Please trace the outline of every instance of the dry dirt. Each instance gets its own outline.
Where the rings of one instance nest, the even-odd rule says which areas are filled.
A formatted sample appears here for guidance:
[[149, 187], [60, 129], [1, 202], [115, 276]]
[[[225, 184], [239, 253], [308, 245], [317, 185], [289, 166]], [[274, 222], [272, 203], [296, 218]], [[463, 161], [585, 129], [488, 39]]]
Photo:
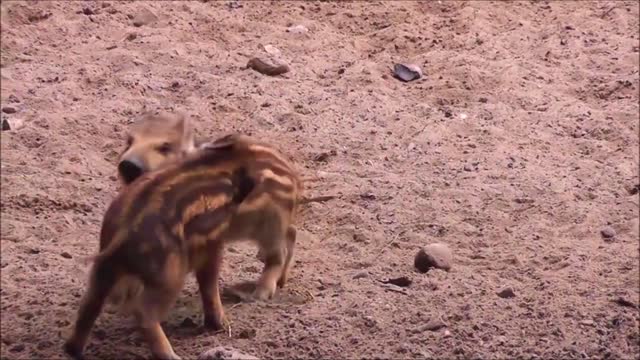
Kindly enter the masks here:
[[[177, 353], [187, 360], [212, 346], [224, 345], [264, 358], [637, 358], [639, 353], [639, 169], [638, 2], [450, 2], [123, 2], [18, 2], [2, 1], [2, 106], [15, 108], [1, 118], [22, 122], [22, 128], [2, 132], [1, 333], [3, 359], [62, 358], [61, 346], [76, 312], [89, 269], [79, 260], [96, 252], [101, 216], [117, 190], [115, 160], [130, 120], [145, 105], [184, 109], [192, 115], [201, 138], [211, 138], [233, 130], [250, 133], [277, 144], [298, 161], [306, 177], [321, 178], [309, 185], [311, 195], [336, 194], [336, 200], [308, 205], [291, 284], [268, 304], [225, 303], [232, 325], [231, 334], [212, 334], [201, 331], [201, 306], [194, 282], [191, 278], [164, 327]], [[97, 323], [87, 350], [88, 358], [147, 358], [148, 351], [130, 319], [104, 312]], [[257, 278], [260, 270], [255, 247], [239, 246], [226, 253], [222, 287]], [[422, 246], [435, 242], [447, 244], [455, 254], [453, 269], [419, 274], [413, 267], [413, 256]], [[263, 53], [265, 44], [277, 47], [292, 71], [273, 78], [243, 68], [250, 57]], [[425, 77], [405, 84], [393, 78], [390, 71], [396, 61], [420, 64]], [[404, 289], [383, 284], [383, 279], [408, 276], [413, 283]], [[151, 22], [136, 28], [134, 18], [151, 11]], [[300, 34], [285, 31], [288, 26], [302, 24], [310, 31]], [[447, 327], [429, 331], [426, 324], [439, 318]], [[496, 293], [509, 286], [516, 296], [504, 299]], [[617, 233], [609, 240], [600, 234], [608, 225]], [[308, 303], [298, 301], [307, 290], [315, 297]]]

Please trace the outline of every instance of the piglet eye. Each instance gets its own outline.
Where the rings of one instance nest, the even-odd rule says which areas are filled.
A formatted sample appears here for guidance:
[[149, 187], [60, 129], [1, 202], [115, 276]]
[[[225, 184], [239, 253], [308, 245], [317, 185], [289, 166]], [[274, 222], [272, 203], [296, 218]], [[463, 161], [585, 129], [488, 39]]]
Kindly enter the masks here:
[[172, 150], [172, 145], [169, 143], [163, 143], [163, 144], [157, 147], [157, 151], [160, 153], [165, 155], [171, 152]]

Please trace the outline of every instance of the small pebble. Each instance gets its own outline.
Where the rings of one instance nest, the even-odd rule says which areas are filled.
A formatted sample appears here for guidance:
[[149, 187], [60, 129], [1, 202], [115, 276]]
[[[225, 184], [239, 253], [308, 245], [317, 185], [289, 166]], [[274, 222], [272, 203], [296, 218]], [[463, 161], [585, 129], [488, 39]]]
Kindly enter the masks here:
[[446, 323], [444, 323], [439, 317], [437, 318], [433, 318], [428, 321], [421, 329], [423, 331], [436, 331], [444, 327], [446, 327]]
[[316, 154], [313, 159], [314, 161], [319, 162], [323, 162], [327, 160], [332, 154], [333, 153], [327, 152], [323, 152]]
[[588, 320], [584, 320], [580, 321], [580, 324], [587, 326], [592, 326], [594, 325], [594, 321], [592, 320], [586, 319]]
[[279, 49], [272, 45], [265, 45], [264, 48], [265, 52], [270, 55], [272, 56], [276, 56], [276, 57], [281, 55], [281, 51]]
[[243, 353], [235, 349], [228, 347], [219, 346], [212, 349], [206, 351], [200, 354], [197, 359], [200, 360], [258, 360], [258, 358], [254, 356]]
[[626, 299], [622, 297], [618, 297], [614, 302], [618, 304], [619, 305], [626, 307], [634, 308], [638, 307], [633, 302]]
[[614, 238], [616, 236], [616, 232], [615, 231], [612, 227], [608, 226], [606, 226], [601, 230], [601, 234], [603, 238], [608, 239]]
[[396, 347], [395, 351], [396, 353], [405, 354], [409, 352], [411, 348], [412, 347], [408, 344], [404, 343]]
[[355, 242], [361, 243], [365, 243], [365, 244], [369, 242], [366, 236], [360, 233], [354, 233], [352, 237]]
[[242, 339], [251, 339], [256, 337], [257, 333], [256, 329], [251, 328], [249, 329], [244, 329], [239, 332], [238, 337]]
[[522, 262], [520, 258], [516, 255], [514, 255], [506, 258], [505, 257], [505, 262], [512, 265], [517, 266], [522, 266]]
[[381, 286], [387, 291], [398, 293], [405, 295], [409, 295], [408, 294], [402, 287], [389, 283], [383, 283]]
[[308, 28], [302, 25], [296, 25], [294, 26], [288, 27], [286, 31], [290, 33], [297, 34], [303, 34], [308, 32], [309, 31]]
[[66, 252], [62, 252], [61, 255], [64, 258], [71, 259], [72, 257], [72, 255], [70, 253]]
[[405, 82], [412, 81], [421, 78], [423, 74], [421, 68], [414, 64], [401, 64], [399, 63], [394, 65], [393, 71], [394, 77]]
[[465, 172], [466, 171], [469, 172], [473, 171], [473, 169], [472, 165], [469, 164], [465, 164], [463, 168]]
[[158, 20], [158, 17], [152, 12], [148, 9], [147, 8], [143, 8], [133, 17], [132, 24], [136, 27], [140, 27], [144, 25], [148, 25]]
[[180, 327], [187, 328], [197, 327], [196, 326], [198, 325], [189, 317], [187, 317], [181, 322]]
[[26, 347], [22, 344], [17, 344], [13, 346], [9, 349], [10, 352], [14, 352], [14, 353], [18, 352], [22, 352], [25, 348]]
[[24, 125], [23, 121], [19, 119], [2, 119], [2, 130], [5, 131], [16, 130], [20, 128]]
[[366, 326], [372, 328], [372, 327], [376, 327], [378, 324], [377, 320], [371, 316], [363, 316], [363, 320], [364, 320]]
[[631, 195], [635, 195], [639, 193], [640, 193], [640, 184], [636, 184], [636, 185], [627, 187], [627, 190], [630, 196]]
[[231, 10], [243, 8], [243, 5], [239, 3], [240, 2], [234, 0], [227, 3], [228, 8]]
[[407, 287], [411, 285], [412, 284], [412, 280], [405, 276], [401, 276], [403, 277], [394, 278], [384, 281], [384, 283], [388, 284], [392, 284], [401, 287]]
[[36, 348], [39, 350], [44, 350], [52, 347], [56, 345], [51, 341], [47, 340], [42, 340], [41, 342], [40, 340], [36, 346]]
[[50, 16], [51, 18], [52, 13], [43, 11], [41, 10], [27, 17], [28, 21], [33, 23], [48, 19]]
[[434, 243], [426, 246], [417, 253], [414, 260], [414, 265], [419, 272], [426, 273], [432, 268], [436, 268], [448, 271], [452, 268], [452, 254], [447, 245], [439, 243]]
[[0, 68], [0, 79], [13, 80], [11, 72], [5, 68]]
[[286, 73], [290, 71], [289, 65], [283, 63], [277, 64], [271, 62], [264, 59], [258, 58], [257, 57], [249, 60], [246, 67], [254, 70], [262, 74], [270, 76], [275, 76], [280, 75]]
[[367, 192], [359, 195], [363, 199], [369, 200], [373, 200], [376, 199], [376, 195], [373, 192], [369, 191]]
[[6, 106], [2, 108], [2, 112], [6, 113], [7, 114], [13, 114], [17, 112], [16, 108], [10, 106]]
[[365, 278], [369, 277], [369, 273], [366, 271], [362, 271], [357, 273], [353, 276], [353, 279], [358, 279]]
[[514, 290], [510, 287], [506, 287], [497, 292], [497, 295], [502, 298], [512, 298], [516, 296]]

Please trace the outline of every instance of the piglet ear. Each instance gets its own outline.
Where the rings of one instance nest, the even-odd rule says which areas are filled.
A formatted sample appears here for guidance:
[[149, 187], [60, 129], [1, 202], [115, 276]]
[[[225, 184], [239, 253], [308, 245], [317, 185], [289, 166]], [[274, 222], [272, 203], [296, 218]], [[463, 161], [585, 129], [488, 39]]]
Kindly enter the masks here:
[[191, 122], [190, 117], [182, 112], [176, 112], [176, 120], [175, 130], [182, 135], [181, 140], [181, 145], [182, 151], [186, 153], [192, 153], [195, 149], [195, 138], [194, 133], [193, 126]]
[[237, 143], [238, 137], [237, 139], [237, 134], [228, 134], [213, 141], [202, 144], [201, 148], [205, 149], [216, 150], [229, 149], [233, 147]]
[[161, 113], [160, 109], [151, 105], [143, 104], [141, 108], [134, 117], [129, 120], [129, 123], [135, 125], [133, 126], [142, 125], [151, 122], [155, 121]]

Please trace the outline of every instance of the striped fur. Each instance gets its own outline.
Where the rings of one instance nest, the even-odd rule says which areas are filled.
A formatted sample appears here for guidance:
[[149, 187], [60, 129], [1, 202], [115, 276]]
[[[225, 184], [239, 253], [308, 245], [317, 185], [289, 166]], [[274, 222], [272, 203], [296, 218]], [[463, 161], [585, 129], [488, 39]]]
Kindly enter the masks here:
[[158, 170], [145, 173], [123, 189], [110, 205], [104, 217], [100, 238], [100, 252], [94, 259], [89, 287], [79, 311], [73, 334], [65, 345], [66, 352], [75, 358], [81, 358], [90, 330], [107, 297], [119, 304], [123, 310], [133, 314], [139, 323], [155, 357], [178, 359], [159, 324], [175, 300], [188, 273], [195, 272], [203, 303], [205, 326], [216, 330], [224, 327], [225, 321], [218, 285], [218, 279], [224, 245], [234, 241], [249, 240], [257, 244], [264, 259], [265, 267], [254, 292], [254, 298], [264, 300], [273, 296], [277, 286], [284, 286], [291, 265], [296, 236], [295, 223], [299, 197], [302, 191], [302, 185], [292, 165], [273, 148], [242, 135], [228, 135], [204, 146], [201, 150]]

